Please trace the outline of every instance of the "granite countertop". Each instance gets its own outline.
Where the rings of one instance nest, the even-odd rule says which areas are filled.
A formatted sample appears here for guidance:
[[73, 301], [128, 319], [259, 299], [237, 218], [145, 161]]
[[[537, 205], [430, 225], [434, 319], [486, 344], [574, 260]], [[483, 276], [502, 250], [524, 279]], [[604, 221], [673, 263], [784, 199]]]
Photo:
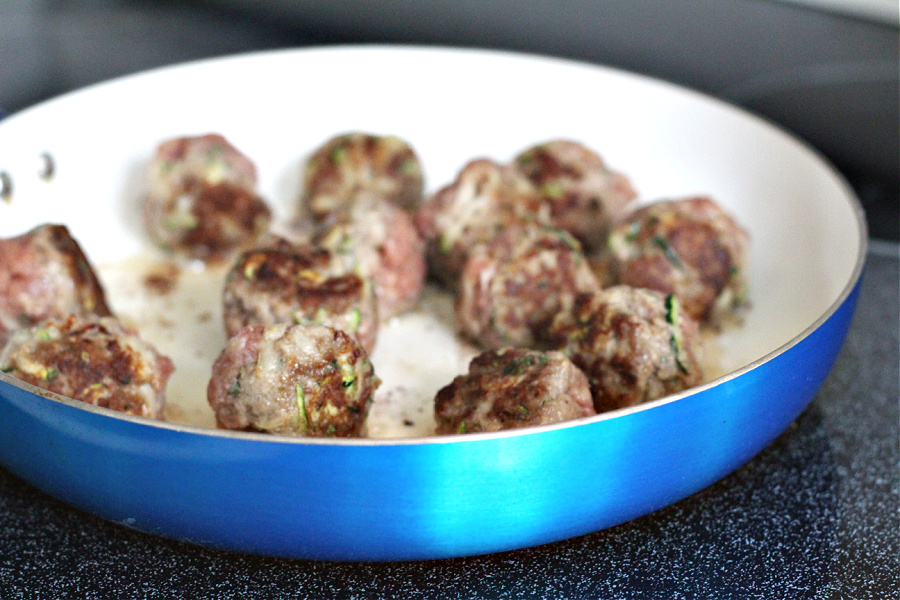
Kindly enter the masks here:
[[718, 598], [764, 599], [825, 598], [900, 598], [900, 394], [898, 246], [892, 243], [873, 242], [856, 315], [837, 364], [809, 407], [784, 434], [744, 467], [696, 495], [650, 515], [604, 531], [545, 546], [480, 557], [409, 563], [333, 563], [286, 560], [222, 552], [157, 538], [100, 520], [47, 496], [0, 468], [0, 599], [61, 598], [222, 598], [387, 598], [408, 599], [431, 598]]

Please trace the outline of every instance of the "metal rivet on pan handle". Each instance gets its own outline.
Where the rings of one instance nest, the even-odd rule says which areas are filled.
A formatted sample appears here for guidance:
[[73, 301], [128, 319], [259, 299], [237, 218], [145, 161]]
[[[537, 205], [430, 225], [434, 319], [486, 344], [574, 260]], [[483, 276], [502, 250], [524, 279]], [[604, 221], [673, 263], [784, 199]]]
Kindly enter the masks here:
[[0, 171], [0, 200], [10, 203], [11, 201], [13, 190], [13, 185], [11, 176], [6, 171]]
[[55, 164], [52, 156], [47, 152], [42, 152], [39, 157], [39, 164], [38, 173], [39, 177], [45, 180], [51, 180], [55, 172]]

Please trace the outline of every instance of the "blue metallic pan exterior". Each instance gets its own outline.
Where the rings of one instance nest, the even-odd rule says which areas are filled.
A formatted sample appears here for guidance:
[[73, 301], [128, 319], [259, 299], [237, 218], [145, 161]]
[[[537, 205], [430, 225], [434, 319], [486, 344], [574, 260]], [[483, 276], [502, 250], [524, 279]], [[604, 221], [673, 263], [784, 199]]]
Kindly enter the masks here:
[[395, 442], [355, 441], [302, 441], [167, 425], [125, 416], [53, 396], [0, 374], [0, 459], [5, 467], [48, 493], [106, 519], [158, 535], [231, 550], [289, 557], [346, 560], [407, 560], [473, 555], [536, 545], [591, 532], [644, 515], [693, 494], [739, 467], [777, 437], [813, 398], [835, 360], [851, 320], [859, 289], [860, 264], [851, 290], [842, 297], [835, 309], [793, 344], [732, 375], [687, 393], [631, 410], [557, 426], [524, 431]]

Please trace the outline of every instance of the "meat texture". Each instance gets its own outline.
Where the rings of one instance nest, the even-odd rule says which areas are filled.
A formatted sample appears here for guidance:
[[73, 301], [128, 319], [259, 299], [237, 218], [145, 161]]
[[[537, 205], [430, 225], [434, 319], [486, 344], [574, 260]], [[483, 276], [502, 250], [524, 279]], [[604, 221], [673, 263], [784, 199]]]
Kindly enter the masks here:
[[463, 270], [455, 304], [457, 322], [463, 334], [487, 348], [499, 348], [504, 346], [533, 347], [559, 311], [569, 309], [576, 295], [600, 290], [598, 284], [577, 240], [569, 234], [560, 230], [532, 225], [508, 229], [492, 241], [473, 250]]
[[379, 318], [384, 321], [413, 307], [419, 298], [425, 283], [426, 269], [424, 246], [408, 213], [391, 203], [377, 196], [359, 196], [353, 203], [331, 214], [322, 224], [313, 240], [314, 245], [330, 250], [346, 271], [353, 272], [374, 283]]
[[426, 258], [430, 274], [450, 288], [455, 288], [468, 255], [475, 247], [488, 242], [508, 227], [530, 223], [549, 225], [550, 217], [549, 207], [528, 179], [511, 166], [500, 164], [488, 159], [475, 159], [462, 168], [454, 182], [439, 190], [419, 207], [415, 218], [416, 226], [426, 245]]
[[515, 165], [536, 187], [541, 195], [550, 205], [552, 225], [576, 236], [590, 250], [600, 248], [604, 245], [612, 225], [628, 212], [637, 195], [628, 177], [611, 169], [597, 153], [579, 142], [568, 140], [553, 140], [532, 147], [519, 154], [514, 160]]
[[305, 212], [314, 219], [324, 219], [333, 212], [353, 203], [359, 194], [373, 195], [391, 202], [406, 210], [414, 210], [422, 200], [424, 179], [421, 163], [413, 148], [404, 140], [395, 136], [382, 136], [360, 132], [350, 132], [330, 139], [314, 151], [306, 163], [304, 174], [304, 190], [301, 202]]
[[16, 237], [0, 240], [0, 349], [14, 331], [32, 326], [51, 317], [63, 319], [71, 314], [82, 316], [89, 315], [110, 316], [111, 312], [106, 300], [104, 291], [91, 265], [77, 242], [64, 225], [44, 224]]
[[588, 382], [584, 374], [564, 355], [556, 351], [545, 352], [523, 349], [504, 348], [485, 352], [472, 360], [467, 374], [459, 376], [437, 393], [435, 403], [436, 433], [447, 434], [493, 431], [561, 422], [595, 414]]
[[238, 251], [254, 244], [266, 231], [272, 217], [269, 207], [256, 191], [257, 176], [255, 165], [220, 134], [170, 139], [160, 145], [148, 169], [144, 214], [145, 224], [150, 237], [160, 246], [191, 258], [216, 261], [226, 259]]
[[676, 297], [649, 290], [620, 285], [577, 297], [571, 311], [561, 312], [555, 319], [549, 331], [548, 343], [563, 352], [588, 376], [596, 411], [601, 412], [632, 406], [678, 392], [701, 383], [703, 375], [699, 357], [698, 324], [688, 315], [683, 313]]
[[268, 327], [260, 325], [246, 327], [233, 336], [214, 364], [207, 392], [208, 401], [215, 413], [218, 427], [225, 429], [255, 431], [294, 436], [327, 437], [356, 437], [362, 435], [372, 396], [380, 383], [364, 349], [352, 338], [340, 330], [320, 325], [293, 325], [281, 324]]
[[295, 245], [277, 239], [268, 246], [248, 251], [241, 255], [227, 275], [223, 295], [223, 313], [226, 332], [231, 336], [247, 325], [304, 324], [328, 325], [341, 330], [357, 339], [368, 352], [375, 346], [378, 324], [377, 306], [371, 281], [351, 272], [326, 249], [303, 245]]
[[698, 320], [715, 323], [747, 302], [747, 265], [749, 246], [749, 234], [715, 202], [706, 196], [656, 202], [640, 208], [615, 227], [609, 239], [608, 250], [610, 275], [619, 283], [657, 290], [665, 294], [676, 294], [681, 301], [685, 312]]
[[161, 354], [134, 331], [123, 326], [113, 317], [73, 316], [63, 319], [50, 319], [31, 328], [20, 330], [13, 335], [0, 356], [0, 370], [23, 381], [55, 393], [94, 405], [134, 415], [162, 419], [164, 415], [166, 386], [174, 367], [171, 360]]

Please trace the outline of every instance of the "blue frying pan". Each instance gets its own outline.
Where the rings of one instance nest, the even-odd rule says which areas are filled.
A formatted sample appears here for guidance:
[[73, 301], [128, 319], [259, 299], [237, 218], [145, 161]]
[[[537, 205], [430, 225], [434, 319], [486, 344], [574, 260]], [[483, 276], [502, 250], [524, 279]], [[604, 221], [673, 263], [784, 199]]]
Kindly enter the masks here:
[[[839, 352], [854, 311], [866, 248], [866, 231], [860, 205], [837, 172], [805, 144], [755, 116], [705, 96], [658, 81], [598, 66], [522, 54], [438, 48], [376, 46], [278, 51], [190, 63], [126, 77], [57, 98], [0, 121], [0, 168], [11, 185], [0, 207], [0, 237], [16, 235], [44, 221], [65, 223], [94, 263], [103, 264], [140, 252], [148, 244], [138, 217], [142, 167], [160, 139], [189, 133], [222, 132], [259, 163], [262, 192], [286, 215], [296, 195], [303, 155], [333, 134], [350, 129], [400, 134], [419, 150], [432, 189], [444, 184], [468, 158], [484, 154], [504, 161], [538, 140], [563, 137], [581, 139], [631, 178], [645, 199], [705, 193], [723, 203], [751, 232], [751, 308], [743, 324], [717, 339], [721, 372], [697, 388], [636, 407], [555, 425], [488, 434], [345, 440], [293, 439], [132, 417], [51, 394], [0, 373], [0, 464], [47, 493], [113, 522], [166, 537], [224, 549], [277, 556], [335, 560], [408, 560], [474, 555], [530, 546], [588, 533], [644, 515], [693, 494], [740, 467], [784, 431], [816, 394]], [[37, 175], [38, 157], [47, 154], [55, 164], [53, 179]]]

